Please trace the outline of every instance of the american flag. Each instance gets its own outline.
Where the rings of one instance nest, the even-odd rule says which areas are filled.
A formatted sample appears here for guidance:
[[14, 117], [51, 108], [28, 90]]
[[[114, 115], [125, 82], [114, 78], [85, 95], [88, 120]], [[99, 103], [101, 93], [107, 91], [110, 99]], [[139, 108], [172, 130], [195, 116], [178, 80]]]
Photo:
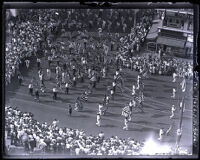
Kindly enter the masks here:
[[123, 108], [122, 111], [122, 116], [128, 117], [126, 116], [128, 116], [130, 111], [129, 106], [127, 106]]

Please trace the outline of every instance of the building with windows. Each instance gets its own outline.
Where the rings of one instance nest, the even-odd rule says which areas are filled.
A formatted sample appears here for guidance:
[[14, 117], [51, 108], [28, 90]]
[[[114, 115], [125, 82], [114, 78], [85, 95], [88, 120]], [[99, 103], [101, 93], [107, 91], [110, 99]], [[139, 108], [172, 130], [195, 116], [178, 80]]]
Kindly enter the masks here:
[[167, 55], [177, 56], [182, 57], [192, 57], [193, 53], [193, 10], [191, 9], [157, 9], [158, 16], [160, 20], [160, 22], [157, 28], [156, 36], [150, 36], [148, 37], [153, 37], [152, 41], [148, 43], [147, 47], [152, 48], [151, 46], [156, 46], [154, 47], [153, 47], [158, 54], [159, 50], [163, 51], [160, 53]]

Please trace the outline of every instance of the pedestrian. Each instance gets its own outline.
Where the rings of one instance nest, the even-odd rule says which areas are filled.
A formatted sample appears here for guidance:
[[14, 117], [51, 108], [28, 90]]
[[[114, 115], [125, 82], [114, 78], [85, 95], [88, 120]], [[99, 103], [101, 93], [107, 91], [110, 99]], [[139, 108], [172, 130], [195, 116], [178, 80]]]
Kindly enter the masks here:
[[70, 103], [69, 105], [69, 116], [71, 116], [72, 112], [72, 108]]
[[57, 88], [55, 86], [53, 89], [53, 99], [56, 100], [57, 100]]
[[29, 90], [29, 93], [32, 97], [33, 95], [33, 84], [31, 82], [28, 86]]

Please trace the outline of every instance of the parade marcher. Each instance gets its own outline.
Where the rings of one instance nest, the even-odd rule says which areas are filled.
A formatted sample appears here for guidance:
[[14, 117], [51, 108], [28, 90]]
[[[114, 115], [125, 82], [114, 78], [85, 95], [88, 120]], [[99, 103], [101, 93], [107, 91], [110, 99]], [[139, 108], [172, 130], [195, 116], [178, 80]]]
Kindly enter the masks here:
[[174, 113], [176, 109], [174, 105], [172, 105], [171, 112], [170, 120], [171, 119], [174, 117]]
[[30, 60], [26, 59], [25, 61], [27, 69], [28, 69], [30, 64]]
[[43, 84], [44, 86], [44, 80], [42, 71], [39, 75], [39, 79], [42, 85]]
[[65, 94], [69, 94], [69, 84], [70, 83], [66, 82], [65, 87]]
[[181, 83], [180, 82], [182, 92], [184, 93], [186, 90], [186, 81], [185, 77], [184, 77]]
[[102, 70], [102, 77], [105, 78], [106, 76], [106, 67], [104, 66]]
[[110, 91], [110, 94], [113, 101], [114, 99], [114, 92], [112, 88]]
[[164, 128], [161, 128], [159, 131], [159, 136], [158, 140], [161, 141], [163, 140], [164, 130]]
[[177, 134], [176, 145], [176, 151], [180, 150], [179, 149], [180, 142], [182, 134], [182, 128], [178, 128], [180, 129], [177, 129], [177, 133], [175, 134]]
[[103, 115], [103, 107], [104, 107], [102, 103], [99, 103], [99, 112], [100, 116]]
[[68, 110], [70, 117], [72, 113], [72, 108], [70, 104], [69, 103], [69, 108]]
[[132, 87], [132, 92], [133, 98], [136, 94], [136, 89], [134, 84]]
[[73, 82], [73, 86], [76, 86], [77, 82], [76, 81], [76, 77], [74, 76], [72, 80]]
[[177, 74], [175, 72], [172, 74], [173, 78], [172, 82], [176, 82], [176, 80]]
[[49, 69], [52, 61], [52, 57], [50, 56], [48, 56], [48, 65]]
[[174, 99], [176, 94], [176, 90], [177, 89], [173, 88], [172, 96], [170, 96]]
[[21, 74], [20, 75], [19, 73], [18, 78], [19, 85], [22, 85], [23, 78]]
[[89, 94], [86, 90], [81, 96], [81, 100], [87, 101], [88, 100], [88, 96]]
[[97, 113], [97, 120], [96, 124], [99, 128], [101, 125], [101, 117], [99, 113]]
[[39, 101], [39, 91], [37, 87], [35, 90], [35, 100]]
[[128, 130], [129, 128], [129, 123], [128, 125], [129, 122], [128, 117], [125, 117], [124, 121], [124, 125], [123, 130]]
[[142, 76], [138, 75], [137, 80], [137, 85], [136, 89], [139, 89], [140, 87], [141, 77]]
[[77, 97], [75, 104], [75, 109], [76, 111], [80, 111], [83, 110], [83, 105], [80, 99], [80, 97]]
[[51, 72], [50, 68], [47, 68], [47, 79], [50, 80], [51, 78]]
[[62, 72], [62, 83], [65, 83], [66, 77], [66, 73], [64, 72]]
[[116, 82], [114, 80], [112, 83], [112, 87], [114, 88], [112, 88], [114, 93], [116, 92]]
[[38, 71], [40, 69], [41, 65], [41, 59], [39, 58], [37, 58], [37, 65]]
[[57, 92], [58, 92], [56, 87], [54, 87], [53, 90], [53, 99], [56, 100], [57, 100]]
[[31, 82], [28, 86], [29, 90], [29, 94], [33, 96], [33, 84]]

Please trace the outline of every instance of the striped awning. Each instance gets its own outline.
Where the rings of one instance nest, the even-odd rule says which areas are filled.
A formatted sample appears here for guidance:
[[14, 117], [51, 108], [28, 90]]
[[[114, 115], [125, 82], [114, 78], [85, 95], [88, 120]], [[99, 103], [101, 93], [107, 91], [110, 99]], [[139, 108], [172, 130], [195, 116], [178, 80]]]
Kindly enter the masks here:
[[157, 44], [161, 44], [165, 45], [170, 46], [181, 48], [184, 48], [186, 40], [183, 40], [172, 38], [160, 36], [159, 38], [158, 36], [157, 43]]

